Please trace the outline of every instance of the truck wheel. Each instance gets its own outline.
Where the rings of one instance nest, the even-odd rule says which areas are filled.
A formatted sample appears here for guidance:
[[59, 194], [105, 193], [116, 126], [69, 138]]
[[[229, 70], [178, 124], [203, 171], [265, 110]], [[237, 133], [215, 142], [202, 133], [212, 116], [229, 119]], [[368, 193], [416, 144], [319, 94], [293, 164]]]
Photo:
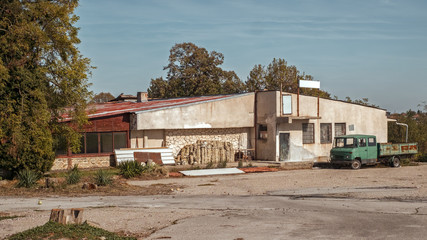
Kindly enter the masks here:
[[357, 170], [361, 168], [361, 164], [362, 165], [360, 160], [356, 159], [354, 159], [351, 164], [351, 168], [355, 170]]
[[390, 166], [393, 167], [400, 167], [400, 161], [399, 157], [393, 157], [390, 161]]

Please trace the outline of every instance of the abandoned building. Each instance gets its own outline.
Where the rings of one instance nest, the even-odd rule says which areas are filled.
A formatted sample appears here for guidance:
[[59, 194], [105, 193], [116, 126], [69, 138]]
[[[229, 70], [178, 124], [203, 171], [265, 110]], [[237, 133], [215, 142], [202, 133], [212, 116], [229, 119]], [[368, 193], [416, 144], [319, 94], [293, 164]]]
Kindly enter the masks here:
[[[147, 93], [138, 93], [136, 102], [120, 101], [91, 105], [89, 113], [90, 124], [86, 126], [82, 135], [81, 153], [72, 153], [68, 150], [58, 150], [53, 169], [67, 169], [76, 164], [83, 168], [104, 167], [114, 164], [114, 149], [133, 148], [153, 148], [166, 147], [172, 149], [176, 163], [203, 163], [200, 158], [204, 153], [197, 150], [197, 145], [204, 147], [208, 144], [219, 148], [210, 150], [210, 154], [230, 156], [230, 152], [249, 154], [251, 159], [271, 161], [327, 161], [334, 136], [349, 134], [365, 134], [376, 135], [379, 142], [387, 142], [387, 118], [385, 110], [346, 102], [274, 91], [260, 91], [262, 92], [211, 96], [190, 97], [158, 100], [147, 100]], [[186, 158], [182, 152], [192, 156]]]

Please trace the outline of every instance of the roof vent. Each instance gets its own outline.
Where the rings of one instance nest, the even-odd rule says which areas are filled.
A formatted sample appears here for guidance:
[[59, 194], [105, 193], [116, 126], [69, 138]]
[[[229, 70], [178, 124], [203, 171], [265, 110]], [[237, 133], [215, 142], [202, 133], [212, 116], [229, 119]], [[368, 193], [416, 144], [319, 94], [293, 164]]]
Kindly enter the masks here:
[[148, 100], [148, 93], [146, 92], [137, 92], [137, 102], [147, 102]]

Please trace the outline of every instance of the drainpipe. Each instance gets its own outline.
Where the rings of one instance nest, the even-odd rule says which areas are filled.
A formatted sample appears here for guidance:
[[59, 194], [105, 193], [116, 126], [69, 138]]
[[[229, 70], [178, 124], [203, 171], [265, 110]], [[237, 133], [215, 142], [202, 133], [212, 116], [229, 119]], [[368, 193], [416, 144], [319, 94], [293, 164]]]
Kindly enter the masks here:
[[404, 126], [406, 127], [406, 144], [408, 141], [408, 125], [403, 123], [400, 123], [396, 122], [397, 125]]

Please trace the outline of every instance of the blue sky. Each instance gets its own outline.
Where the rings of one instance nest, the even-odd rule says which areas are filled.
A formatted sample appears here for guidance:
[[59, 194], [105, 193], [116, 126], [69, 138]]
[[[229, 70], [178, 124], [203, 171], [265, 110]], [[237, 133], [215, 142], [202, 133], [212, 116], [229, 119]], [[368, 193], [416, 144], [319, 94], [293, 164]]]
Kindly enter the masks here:
[[369, 102], [393, 112], [403, 112], [410, 109], [417, 110], [417, 105], [427, 101], [427, 0], [266, 0], [260, 1], [238, 0], [221, 0], [207, 1], [185, 0], [81, 0], [76, 13], [81, 18], [77, 24], [80, 28], [79, 36], [82, 42], [78, 47], [84, 56], [92, 59], [92, 65], [96, 67], [90, 80], [93, 84], [91, 88], [95, 93], [104, 91], [117, 95], [121, 93], [134, 94], [138, 91], [146, 91], [151, 79], [167, 75], [162, 66], [167, 65], [169, 51], [175, 43], [191, 42], [210, 51], [215, 51], [223, 53], [225, 61], [221, 68], [235, 71], [242, 81], [246, 80], [253, 66], [257, 64], [267, 65], [275, 58], [283, 58], [291, 65], [295, 65], [299, 70], [311, 75], [321, 82], [321, 88], [342, 99], [348, 96], [354, 99], [369, 98]]

